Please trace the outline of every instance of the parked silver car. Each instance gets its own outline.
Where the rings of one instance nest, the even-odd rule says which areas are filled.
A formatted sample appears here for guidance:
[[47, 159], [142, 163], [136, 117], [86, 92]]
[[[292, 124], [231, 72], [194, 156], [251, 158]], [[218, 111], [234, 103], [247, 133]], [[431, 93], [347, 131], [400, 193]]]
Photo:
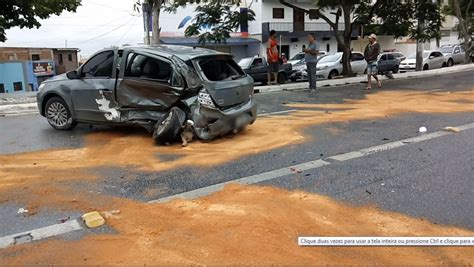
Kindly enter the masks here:
[[[448, 66], [447, 65], [444, 55], [439, 51], [435, 51], [425, 50], [422, 54], [423, 61], [422, 64], [422, 69], [425, 70], [440, 68]], [[408, 56], [405, 60], [400, 63], [400, 71], [412, 71], [416, 70], [416, 52]]]
[[444, 45], [439, 48], [445, 57], [446, 62], [448, 67], [450, 67], [456, 64], [464, 63], [465, 57], [465, 50], [459, 45]]
[[230, 55], [211, 50], [177, 46], [159, 46], [153, 47], [145, 46], [143, 47], [127, 47], [123, 49], [106, 49], [97, 53], [76, 70], [50, 79], [41, 84], [37, 99], [40, 114], [46, 117], [52, 127], [59, 130], [70, 130], [78, 123], [84, 123], [114, 125], [139, 125], [152, 132], [155, 140], [159, 143], [173, 142], [179, 135], [185, 121], [192, 120], [194, 125], [194, 134], [201, 139], [208, 140], [234, 131], [238, 131], [256, 120], [257, 105], [253, 95], [253, 79], [244, 73]]

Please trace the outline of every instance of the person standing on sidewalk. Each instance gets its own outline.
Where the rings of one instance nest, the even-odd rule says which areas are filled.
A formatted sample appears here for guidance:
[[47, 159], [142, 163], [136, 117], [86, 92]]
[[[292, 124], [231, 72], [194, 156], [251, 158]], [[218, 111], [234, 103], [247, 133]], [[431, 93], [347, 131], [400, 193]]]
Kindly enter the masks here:
[[305, 53], [305, 60], [307, 68], [308, 77], [309, 83], [309, 89], [313, 92], [315, 92], [316, 88], [316, 72], [317, 56], [319, 53], [319, 46], [316, 42], [316, 36], [312, 33], [308, 35], [308, 48], [306, 48], [302, 51]]
[[[276, 31], [271, 29], [270, 33], [270, 37], [267, 44], [267, 58], [269, 66], [268, 71], [268, 84], [277, 84], [277, 79], [279, 66], [278, 63], [279, 59], [278, 44], [276, 40]], [[274, 82], [272, 82], [272, 74], [274, 78]]]
[[366, 88], [366, 90], [370, 90], [371, 88], [371, 77], [373, 76], [377, 82], [378, 89], [382, 86], [381, 81], [378, 79], [377, 74], [377, 62], [381, 49], [380, 44], [376, 41], [376, 37], [377, 38], [375, 34], [371, 34], [369, 37], [369, 42], [366, 47], [364, 51], [364, 56], [368, 64], [367, 69], [368, 84]]

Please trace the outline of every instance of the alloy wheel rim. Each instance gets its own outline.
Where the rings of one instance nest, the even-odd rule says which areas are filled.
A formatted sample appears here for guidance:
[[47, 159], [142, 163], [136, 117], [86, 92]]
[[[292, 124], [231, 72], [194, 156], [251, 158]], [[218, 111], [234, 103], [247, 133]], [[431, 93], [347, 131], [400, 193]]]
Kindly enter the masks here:
[[54, 102], [49, 106], [47, 111], [47, 115], [49, 122], [58, 127], [62, 127], [66, 125], [68, 121], [68, 114], [66, 109], [64, 105], [58, 102]]

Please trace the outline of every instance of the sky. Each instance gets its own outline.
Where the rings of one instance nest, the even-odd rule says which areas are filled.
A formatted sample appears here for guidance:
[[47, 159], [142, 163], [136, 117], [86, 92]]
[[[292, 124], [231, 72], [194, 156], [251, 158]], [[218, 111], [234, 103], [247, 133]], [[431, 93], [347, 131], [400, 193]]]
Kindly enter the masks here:
[[82, 0], [82, 6], [78, 7], [76, 13], [68, 12], [64, 12], [59, 16], [52, 16], [48, 19], [40, 21], [42, 25], [39, 29], [34, 28], [30, 29], [16, 27], [6, 31], [7, 42], [0, 44], [0, 46], [45, 47], [65, 47], [66, 43], [68, 48], [79, 48], [81, 57], [87, 58], [96, 51], [113, 45], [120, 46], [124, 44], [128, 44], [135, 45], [139, 43], [143, 43], [143, 22], [141, 14], [133, 10], [133, 5], [136, 0]]

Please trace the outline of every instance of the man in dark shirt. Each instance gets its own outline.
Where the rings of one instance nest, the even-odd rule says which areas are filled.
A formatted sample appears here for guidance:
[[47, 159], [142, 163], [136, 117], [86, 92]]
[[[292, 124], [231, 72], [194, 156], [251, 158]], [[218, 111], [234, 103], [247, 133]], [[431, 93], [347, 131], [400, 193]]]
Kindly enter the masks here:
[[372, 33], [369, 37], [369, 43], [366, 47], [364, 51], [364, 55], [366, 60], [368, 64], [367, 69], [368, 80], [368, 84], [366, 90], [370, 90], [371, 88], [371, 77], [373, 76], [377, 82], [377, 86], [380, 88], [382, 85], [380, 80], [378, 79], [377, 74], [377, 62], [381, 49], [380, 45], [376, 40], [376, 35]]

